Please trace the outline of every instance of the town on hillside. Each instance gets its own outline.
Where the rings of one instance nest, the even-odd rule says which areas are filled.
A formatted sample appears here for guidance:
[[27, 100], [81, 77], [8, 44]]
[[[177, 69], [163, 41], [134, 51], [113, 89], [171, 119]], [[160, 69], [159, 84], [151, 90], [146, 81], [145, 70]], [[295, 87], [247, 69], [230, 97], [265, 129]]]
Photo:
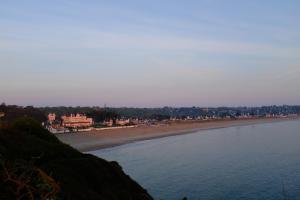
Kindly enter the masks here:
[[[268, 107], [259, 107], [255, 108], [251, 107], [227, 108], [229, 107], [211, 108], [199, 108], [195, 107], [185, 108], [174, 108], [170, 107], [156, 108], [114, 108], [106, 109], [92, 108], [95, 110], [83, 112], [86, 108], [81, 108], [81, 113], [71, 114], [64, 114], [59, 117], [57, 117], [55, 113], [48, 113], [48, 119], [45, 125], [50, 132], [55, 133], [77, 132], [81, 132], [95, 130], [101, 130], [123, 128], [133, 128], [139, 126], [161, 126], [176, 122], [199, 122], [206, 121], [229, 120], [235, 120], [263, 118], [275, 118], [298, 117], [300, 114], [300, 106], [270, 106]], [[79, 109], [74, 109], [74, 111]]]
[[19, 117], [26, 116], [32, 117], [42, 123], [44, 127], [53, 133], [83, 132], [88, 131], [125, 128], [133, 128], [139, 126], [163, 126], [178, 122], [198, 122], [224, 120], [237, 120], [263, 118], [275, 118], [298, 117], [300, 116], [300, 106], [288, 106], [290, 105], [276, 106], [248, 107], [210, 107], [206, 108], [200, 107], [177, 107], [147, 108], [129, 108], [125, 107], [117, 108], [85, 107], [42, 107], [38, 108], [31, 106], [27, 106], [5, 105], [3, 102], [0, 106], [0, 122], [11, 121]]

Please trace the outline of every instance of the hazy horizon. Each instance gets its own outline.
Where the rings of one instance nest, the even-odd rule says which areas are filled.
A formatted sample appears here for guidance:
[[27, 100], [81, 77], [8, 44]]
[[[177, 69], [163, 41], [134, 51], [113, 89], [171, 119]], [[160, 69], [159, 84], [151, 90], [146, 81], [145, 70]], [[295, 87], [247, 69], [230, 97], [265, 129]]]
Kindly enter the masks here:
[[140, 1], [136, 0], [124, 1], [85, 1], [81, 0], [45, 1], [27, 0], [29, 1], [1, 1], [0, 14], [0, 103], [39, 106], [86, 106], [133, 107], [194, 106], [205, 107], [228, 106], [295, 105], [300, 105], [300, 1], [295, 0], [239, 1], [235, 0], [225, 1], [216, 0], [186, 1]]
[[72, 108], [79, 107], [88, 107], [93, 108], [91, 107], [106, 108], [131, 108], [135, 109], [135, 108], [139, 109], [138, 108], [144, 109], [142, 108], [149, 109], [162, 108], [166, 107], [173, 108], [193, 108], [191, 107], [200, 108], [237, 108], [248, 107], [246, 108], [264, 107], [279, 106], [277, 107], [286, 106], [300, 106], [300, 104], [275, 104], [255, 105], [223, 105], [207, 106], [187, 105], [182, 105], [172, 106], [168, 105], [158, 106], [121, 106], [111, 106], [106, 104], [102, 105], [66, 105], [45, 105], [39, 104], [41, 105], [23, 104], [12, 104], [5, 102], [1, 102], [0, 104], [3, 104], [7, 106], [22, 106], [24, 107], [31, 106], [39, 108], [43, 108], [47, 107], [51, 108], [52, 107], [74, 107]]

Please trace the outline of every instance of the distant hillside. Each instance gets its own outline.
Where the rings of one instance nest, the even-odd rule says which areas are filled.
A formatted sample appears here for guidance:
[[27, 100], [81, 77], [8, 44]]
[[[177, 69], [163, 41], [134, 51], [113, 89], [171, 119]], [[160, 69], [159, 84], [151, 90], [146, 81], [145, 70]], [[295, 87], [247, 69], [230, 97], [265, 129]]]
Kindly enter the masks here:
[[40, 123], [30, 118], [25, 117], [16, 121], [12, 124], [4, 124], [0, 129], [0, 199], [62, 199], [79, 200], [84, 199], [91, 200], [95, 199], [112, 200], [151, 200], [152, 198], [146, 191], [122, 171], [122, 168], [115, 162], [108, 162], [104, 160], [88, 154], [83, 154], [69, 146], [60, 142], [57, 138], [41, 127]]
[[88, 107], [49, 107], [37, 108], [45, 114], [52, 112], [56, 113], [59, 116], [64, 114], [79, 113], [85, 113], [92, 117], [96, 116], [101, 119], [112, 116], [133, 118], [148, 119], [165, 118], [174, 117], [183, 118], [187, 117], [210, 116], [223, 117], [230, 116], [237, 117], [243, 115], [259, 116], [274, 115], [279, 115], [296, 114], [300, 115], [300, 105], [283, 105], [279, 106], [273, 105], [274, 106], [251, 107], [211, 107], [207, 108], [199, 107], [172, 107], [150, 108], [130, 108], [126, 107], [112, 108]]
[[31, 106], [24, 107], [15, 105], [9, 105], [1, 104], [0, 107], [0, 112], [4, 113], [4, 116], [0, 118], [1, 121], [10, 123], [14, 121], [16, 119], [22, 117], [30, 117], [40, 122], [44, 122], [47, 118], [46, 119], [46, 114], [40, 110]]

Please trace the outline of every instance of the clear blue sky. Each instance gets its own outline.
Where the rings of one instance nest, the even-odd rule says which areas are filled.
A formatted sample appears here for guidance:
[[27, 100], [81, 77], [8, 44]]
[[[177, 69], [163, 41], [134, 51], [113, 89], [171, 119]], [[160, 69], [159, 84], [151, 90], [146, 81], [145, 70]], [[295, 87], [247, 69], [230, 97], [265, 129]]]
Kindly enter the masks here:
[[196, 0], [192, 1], [158, 0], [107, 1], [95, 0], [53, 0], [49, 1], [31, 0], [0, 0], [0, 102], [23, 105], [82, 105], [135, 106], [139, 107], [168, 106], [227, 106], [281, 104], [300, 104], [300, 1], [296, 0]]

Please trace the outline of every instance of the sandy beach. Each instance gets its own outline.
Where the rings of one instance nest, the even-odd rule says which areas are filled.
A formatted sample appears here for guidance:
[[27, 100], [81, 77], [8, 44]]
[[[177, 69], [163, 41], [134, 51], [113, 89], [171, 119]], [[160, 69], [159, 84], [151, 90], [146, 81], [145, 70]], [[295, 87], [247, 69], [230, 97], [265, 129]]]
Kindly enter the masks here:
[[261, 123], [266, 123], [279, 122], [289, 120], [299, 120], [299, 118], [261, 118], [257, 119], [248, 119], [230, 120], [208, 121], [187, 121], [173, 122], [169, 124], [165, 125], [151, 126], [141, 126], [133, 128], [114, 129], [110, 130], [96, 131], [85, 132], [75, 133], [70, 133], [60, 134], [56, 135], [60, 140], [83, 152], [116, 146], [132, 142], [157, 138], [177, 135], [181, 134], [185, 134], [202, 130], [231, 127], [234, 126], [240, 126], [251, 125]]

